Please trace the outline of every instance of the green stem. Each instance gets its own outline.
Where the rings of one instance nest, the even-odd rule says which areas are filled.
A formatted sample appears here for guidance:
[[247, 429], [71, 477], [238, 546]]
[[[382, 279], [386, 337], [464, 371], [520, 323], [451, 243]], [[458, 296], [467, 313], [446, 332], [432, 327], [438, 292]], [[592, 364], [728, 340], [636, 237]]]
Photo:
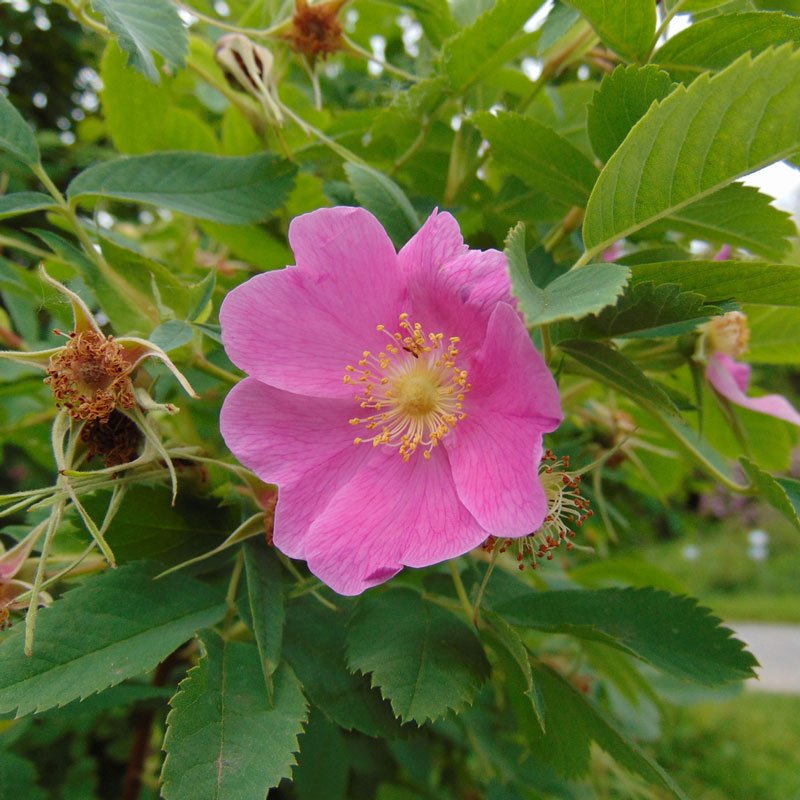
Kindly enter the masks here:
[[372, 53], [361, 47], [345, 35], [343, 39], [346, 45], [346, 50], [367, 60], [379, 65], [388, 72], [392, 73], [412, 83], [416, 83], [422, 80], [418, 77], [379, 58]]
[[[274, 551], [283, 565], [296, 580], [300, 584], [304, 584], [308, 581], [299, 571], [290, 559], [277, 550]], [[324, 606], [329, 609], [335, 611], [339, 611], [339, 608], [333, 603], [323, 596], [315, 589], [312, 589], [309, 593]]]
[[546, 363], [550, 364], [552, 357], [552, 343], [549, 329], [549, 325], [545, 324], [540, 326], [540, 334], [542, 339], [543, 357]]
[[0, 247], [8, 247], [26, 252], [40, 259], [53, 259], [58, 257], [47, 251], [9, 237], [4, 236], [0, 236]]
[[192, 363], [192, 366], [199, 370], [226, 382], [232, 385], [236, 385], [240, 382], [241, 378], [231, 372], [219, 367], [208, 360], [202, 355], [198, 355]]
[[365, 161], [348, 149], [329, 137], [306, 121], [285, 104], [281, 103], [280, 106], [282, 111], [300, 127], [306, 133], [313, 136], [346, 161], [364, 166], [369, 166]]
[[660, 25], [657, 29], [650, 47], [647, 58], [647, 62], [649, 62], [661, 36], [664, 34], [669, 24], [684, 4], [685, 4], [686, 0], [677, 0], [674, 6], [665, 13]]
[[473, 622], [476, 627], [478, 626], [479, 615], [481, 603], [490, 578], [495, 568], [500, 552], [502, 539], [498, 538], [494, 544], [491, 559], [488, 568], [480, 585], [473, 609], [472, 616]]
[[474, 616], [472, 604], [471, 604], [457, 566], [457, 559], [451, 559], [448, 563], [449, 568], [456, 592], [462, 608], [467, 616], [468, 620], [472, 621]]

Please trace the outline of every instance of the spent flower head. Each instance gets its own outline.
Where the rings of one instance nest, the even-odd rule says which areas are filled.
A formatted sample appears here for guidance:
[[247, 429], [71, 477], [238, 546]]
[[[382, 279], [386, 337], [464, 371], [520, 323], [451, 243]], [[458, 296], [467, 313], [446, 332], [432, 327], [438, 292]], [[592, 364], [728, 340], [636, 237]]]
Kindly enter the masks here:
[[548, 501], [538, 469], [544, 433], [554, 430], [563, 418], [554, 378], [534, 346], [511, 297], [507, 261], [502, 252], [468, 250], [452, 215], [435, 212], [398, 254], [380, 223], [364, 209], [339, 207], [317, 211], [294, 219], [288, 234], [298, 265], [256, 276], [230, 292], [220, 311], [223, 342], [231, 360], [250, 375], [228, 394], [221, 413], [221, 432], [233, 453], [262, 479], [279, 486], [273, 543], [289, 557], [306, 559], [312, 572], [341, 594], [355, 594], [390, 578], [405, 566], [422, 567], [454, 557], [477, 547], [488, 535], [518, 537], [540, 529], [548, 513]]

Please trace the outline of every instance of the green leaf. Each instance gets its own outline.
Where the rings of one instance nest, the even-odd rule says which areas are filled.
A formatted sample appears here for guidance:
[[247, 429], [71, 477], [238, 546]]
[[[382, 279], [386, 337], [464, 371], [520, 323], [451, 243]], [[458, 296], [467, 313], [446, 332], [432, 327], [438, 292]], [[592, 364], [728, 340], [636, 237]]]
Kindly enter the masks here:
[[588, 132], [594, 152], [601, 161], [607, 161], [623, 141], [636, 123], [648, 110], [654, 101], [662, 100], [673, 90], [674, 84], [669, 75], [653, 65], [641, 67], [620, 65], [612, 73], [605, 76], [586, 111]]
[[191, 669], [171, 701], [164, 744], [166, 755], [162, 776], [162, 796], [167, 800], [193, 800], [200, 797], [221, 800], [263, 800], [269, 790], [290, 774], [298, 748], [298, 737], [307, 718], [307, 705], [299, 682], [286, 663], [275, 673], [273, 706], [267, 700], [258, 650], [253, 643], [223, 640], [213, 630], [202, 633], [204, 653], [197, 666]]
[[347, 657], [350, 668], [371, 675], [372, 685], [380, 687], [382, 695], [390, 701], [396, 714], [404, 721], [413, 720], [420, 724], [444, 715], [450, 710], [460, 710], [471, 702], [489, 672], [489, 665], [474, 631], [451, 612], [425, 601], [414, 591], [407, 589], [390, 589], [385, 593], [361, 597], [351, 620], [347, 648]]
[[340, 728], [327, 721], [319, 711], [313, 711], [305, 731], [299, 738], [300, 750], [297, 767], [293, 770], [292, 779], [294, 793], [298, 800], [345, 800], [351, 756], [347, 743]]
[[344, 168], [359, 204], [374, 214], [386, 230], [396, 247], [401, 247], [417, 232], [419, 225], [417, 214], [402, 189], [386, 175], [370, 167], [348, 162]]
[[524, 247], [525, 227], [521, 222], [509, 232], [504, 251], [508, 259], [512, 285], [512, 292], [518, 299], [528, 325], [542, 325], [565, 319], [578, 319], [600, 311], [607, 306], [614, 303], [623, 290], [630, 274], [630, 269], [614, 264], [595, 264], [563, 274], [542, 288], [535, 285], [531, 277]]
[[[102, 106], [107, 128], [118, 151], [124, 154], [142, 154], [168, 150], [182, 150], [214, 153], [219, 149], [213, 131], [198, 115], [184, 108], [177, 107], [170, 94], [170, 84], [175, 81], [163, 81], [156, 86], [140, 73], [126, 65], [126, 56], [112, 40], [107, 46], [101, 62], [100, 75], [103, 81]], [[158, 119], [159, 125], [142, 124], [142, 119]]]
[[641, 282], [628, 288], [616, 304], [601, 311], [598, 315], [584, 320], [578, 326], [564, 326], [565, 330], [558, 332], [564, 338], [613, 338], [627, 336], [671, 336], [692, 331], [698, 325], [720, 312], [719, 308], [706, 305], [702, 296], [693, 292], [682, 291], [676, 284], [654, 284]]
[[751, 345], [743, 360], [758, 364], [783, 364], [795, 367], [800, 361], [800, 308], [767, 308], [745, 307], [751, 334]]
[[[312, 597], [303, 596], [287, 604], [282, 653], [297, 674], [310, 701], [335, 723], [346, 730], [357, 730], [369, 736], [391, 738], [397, 735], [400, 729], [389, 704], [382, 699], [378, 690], [371, 688], [369, 680], [365, 676], [351, 674], [345, 662], [346, 610], [334, 611], [325, 607]], [[337, 598], [338, 605], [347, 601]]]
[[752, 187], [736, 182], [693, 203], [647, 227], [638, 234], [643, 238], [653, 238], [671, 231], [677, 231], [695, 239], [700, 239], [721, 245], [728, 244], [777, 261], [782, 260], [791, 246], [789, 238], [797, 235], [797, 229], [790, 214], [772, 205], [773, 199]]
[[564, 633], [605, 643], [629, 653], [670, 674], [708, 685], [716, 685], [752, 677], [756, 661], [708, 609], [699, 606], [693, 598], [677, 596], [649, 588], [550, 591], [533, 593], [512, 603], [500, 604], [494, 608], [509, 624], [554, 633]]
[[718, 71], [726, 67], [738, 58], [748, 52], [754, 57], [768, 48], [790, 43], [800, 47], [800, 18], [776, 12], [753, 12], [755, 13], [727, 14], [697, 22], [670, 38], [655, 54], [652, 60], [666, 70], [677, 80], [688, 83], [704, 71]]
[[485, 112], [474, 115], [473, 120], [484, 137], [490, 142], [492, 159], [531, 186], [571, 205], [585, 205], [597, 177], [597, 170], [587, 157], [560, 135], [531, 118], [508, 112], [499, 112], [495, 115]]
[[532, 39], [531, 35], [519, 34], [523, 26], [542, 4], [544, 0], [497, 0], [493, 7], [483, 13], [470, 25], [444, 43], [441, 58], [442, 70], [454, 93], [461, 93], [488, 74], [513, 58], [529, 45]]
[[6, 150], [29, 167], [33, 167], [39, 163], [40, 155], [37, 143], [33, 132], [18, 111], [4, 95], [0, 92], [0, 150]]
[[508, 694], [521, 728], [526, 732], [532, 727], [537, 727], [543, 732], [545, 728], [545, 714], [544, 701], [531, 668], [530, 657], [518, 632], [501, 617], [488, 609], [484, 609], [480, 614], [489, 625], [480, 627], [481, 638], [488, 642], [498, 657], [504, 669]]
[[589, 741], [593, 740], [620, 764], [654, 784], [663, 787], [680, 800], [689, 800], [668, 774], [645, 752], [613, 723], [595, 702], [550, 667], [536, 664], [535, 674], [542, 688], [546, 703], [548, 724], [546, 733], [533, 738], [528, 744], [537, 757], [550, 764], [564, 777], [577, 778], [589, 770]]
[[787, 47], [767, 51], [752, 59], [747, 55], [714, 77], [702, 75], [687, 88], [680, 86], [640, 120], [603, 169], [589, 200], [583, 229], [584, 241], [590, 255], [601, 251], [614, 242], [706, 196], [746, 174], [792, 154], [800, 147], [800, 93], [796, 89], [800, 76], [800, 54]]
[[56, 205], [51, 197], [42, 193], [34, 192], [20, 192], [7, 195], [0, 196], [0, 219], [13, 216], [46, 209], [52, 208]]
[[268, 549], [264, 541], [251, 541], [244, 542], [243, 548], [247, 588], [248, 614], [260, 656], [269, 699], [273, 700], [273, 676], [280, 662], [285, 618], [284, 596], [285, 586], [283, 569], [274, 552]]
[[655, 36], [656, 20], [655, 4], [647, 0], [616, 0], [612, 3], [605, 0], [564, 0], [582, 14], [609, 47], [627, 58], [640, 61], [648, 55]]
[[640, 369], [622, 353], [604, 344], [597, 342], [571, 339], [559, 342], [558, 347], [576, 361], [591, 374], [608, 385], [623, 392], [640, 404], [650, 404], [671, 416], [678, 416], [674, 405], [666, 393], [654, 383], [648, 379]]
[[269, 216], [284, 203], [293, 184], [296, 167], [288, 162], [267, 154], [239, 157], [226, 157], [195, 153], [157, 153], [149, 155], [123, 157], [90, 167], [73, 179], [67, 190], [68, 197], [73, 201], [92, 196], [99, 196], [135, 202], [150, 203], [204, 219], [231, 224], [243, 224], [259, 221]]
[[159, 82], [159, 73], [151, 50], [161, 55], [168, 64], [175, 68], [182, 67], [188, 50], [188, 36], [175, 7], [167, 0], [149, 0], [145, 3], [135, 0], [91, 0], [93, 8], [103, 16], [110, 31], [116, 35], [120, 45], [129, 55], [130, 63], [145, 74], [154, 83]]
[[150, 670], [194, 634], [198, 628], [213, 624], [223, 616], [226, 606], [217, 592], [206, 585], [184, 575], [174, 574], [157, 581], [152, 578], [159, 569], [142, 562], [111, 570], [89, 579], [40, 612], [37, 630], [37, 644], [32, 658], [23, 653], [24, 627], [15, 627], [5, 636], [0, 651], [0, 712], [16, 711], [18, 716], [49, 709], [92, 694]]
[[656, 284], [672, 283], [680, 285], [683, 289], [701, 294], [712, 304], [731, 299], [746, 303], [781, 306], [800, 306], [800, 266], [743, 261], [671, 261], [665, 262], [639, 264], [632, 266], [631, 286], [650, 281]]
[[800, 531], [800, 481], [787, 478], [776, 478], [758, 467], [753, 461], [745, 457], [740, 457], [739, 461], [746, 475], [768, 503], [783, 514], [796, 527]]
[[182, 320], [177, 320], [173, 319], [160, 324], [151, 333], [147, 339], [166, 352], [176, 349], [192, 341], [194, 334], [192, 326], [188, 323]]
[[449, 38], [458, 32], [458, 26], [453, 16], [448, 0], [389, 0], [394, 5], [413, 9], [417, 18], [421, 25], [427, 38], [435, 48], [439, 48], [443, 41]]
[[11, 752], [5, 751], [0, 751], [0, 797], [6, 798], [19, 797], [25, 800], [46, 800], [47, 796], [42, 788], [37, 785], [36, 769], [33, 763]]

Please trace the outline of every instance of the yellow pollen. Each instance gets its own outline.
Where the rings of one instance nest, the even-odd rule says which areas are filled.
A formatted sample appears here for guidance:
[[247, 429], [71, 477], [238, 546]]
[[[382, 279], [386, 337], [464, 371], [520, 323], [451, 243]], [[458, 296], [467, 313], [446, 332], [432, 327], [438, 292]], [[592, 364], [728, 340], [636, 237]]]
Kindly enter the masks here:
[[384, 445], [397, 449], [403, 460], [408, 461], [417, 449], [423, 448], [424, 459], [430, 459], [432, 449], [465, 417], [464, 400], [471, 387], [467, 380], [467, 371], [457, 365], [459, 337], [450, 337], [446, 342], [443, 333], [426, 333], [420, 323], [413, 323], [405, 312], [400, 315], [396, 332], [390, 332], [384, 324], [376, 328], [389, 338], [384, 350], [376, 354], [365, 350], [356, 365], [345, 366], [344, 382], [356, 388], [355, 400], [359, 408], [371, 413], [350, 419], [350, 424], [364, 427], [372, 435], [354, 438], [354, 445], [371, 442], [374, 447]]

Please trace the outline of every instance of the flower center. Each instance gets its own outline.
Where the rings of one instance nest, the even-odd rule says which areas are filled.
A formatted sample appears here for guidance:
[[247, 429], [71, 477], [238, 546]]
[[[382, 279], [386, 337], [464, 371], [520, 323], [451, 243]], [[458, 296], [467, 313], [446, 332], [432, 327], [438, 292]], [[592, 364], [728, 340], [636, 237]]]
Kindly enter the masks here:
[[746, 352], [748, 348], [750, 333], [746, 315], [737, 311], [732, 311], [712, 319], [708, 324], [709, 343], [713, 352], [717, 352], [735, 358]]
[[374, 446], [383, 445], [396, 448], [405, 462], [422, 446], [425, 459], [431, 458], [431, 451], [466, 415], [463, 409], [465, 395], [471, 389], [466, 373], [457, 363], [459, 337], [450, 337], [446, 344], [442, 333], [425, 333], [420, 324], [410, 322], [408, 313], [402, 313], [395, 333], [390, 333], [383, 324], [376, 327], [390, 339], [385, 349], [377, 354], [365, 350], [356, 366], [348, 365], [343, 380], [356, 388], [355, 400], [368, 414], [350, 419], [350, 425], [363, 427], [370, 434], [353, 439], [356, 445], [370, 440]]

